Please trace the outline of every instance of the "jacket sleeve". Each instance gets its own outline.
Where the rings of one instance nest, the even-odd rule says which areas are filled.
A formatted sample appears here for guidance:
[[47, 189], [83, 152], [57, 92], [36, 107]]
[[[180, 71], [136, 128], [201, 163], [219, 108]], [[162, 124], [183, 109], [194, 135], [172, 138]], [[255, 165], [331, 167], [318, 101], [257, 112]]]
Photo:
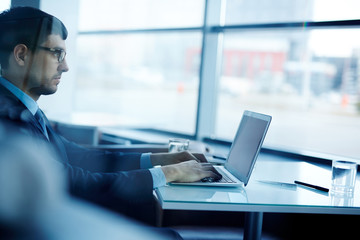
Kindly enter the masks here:
[[126, 171], [135, 170], [140, 169], [140, 163], [141, 153], [130, 153], [112, 152], [94, 149], [90, 149], [86, 148], [74, 143], [67, 140], [61, 136], [60, 137], [66, 149], [66, 152], [69, 163], [73, 166], [81, 167], [82, 168], [94, 172], [103, 172]]
[[76, 196], [104, 204], [105, 201], [107, 206], [113, 202], [122, 202], [137, 203], [148, 202], [152, 200], [153, 182], [151, 174], [149, 170], [142, 170], [122, 171], [111, 173], [95, 173], [76, 167], [74, 167], [67, 163], [64, 164], [64, 165], [70, 185], [70, 193]]

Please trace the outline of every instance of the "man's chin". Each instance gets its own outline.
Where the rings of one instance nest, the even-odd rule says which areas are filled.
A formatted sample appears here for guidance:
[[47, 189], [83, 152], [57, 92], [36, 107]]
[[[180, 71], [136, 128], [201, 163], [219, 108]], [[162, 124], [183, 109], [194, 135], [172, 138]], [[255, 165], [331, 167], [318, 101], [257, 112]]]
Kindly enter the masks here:
[[57, 86], [52, 86], [51, 88], [47, 87], [47, 88], [42, 87], [40, 88], [34, 88], [29, 91], [34, 95], [36, 95], [40, 97], [42, 95], [49, 95], [54, 94], [57, 90], [58, 89]]
[[55, 88], [50, 90], [50, 89], [47, 91], [45, 91], [41, 94], [44, 95], [51, 95], [55, 93], [56, 93], [57, 89], [57, 87]]
[[42, 91], [39, 93], [42, 95], [51, 95], [57, 92], [58, 88], [56, 85], [53, 85], [53, 86], [45, 88], [42, 88]]

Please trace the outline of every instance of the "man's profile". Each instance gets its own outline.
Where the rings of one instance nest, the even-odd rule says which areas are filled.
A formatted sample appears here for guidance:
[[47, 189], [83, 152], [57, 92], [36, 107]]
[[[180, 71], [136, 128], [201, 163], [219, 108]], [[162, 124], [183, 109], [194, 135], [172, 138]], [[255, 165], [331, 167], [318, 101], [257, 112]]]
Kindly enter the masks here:
[[[0, 88], [0, 124], [15, 126], [17, 130], [37, 141], [42, 141], [55, 150], [53, 158], [62, 163], [68, 182], [70, 194], [107, 207], [114, 208], [135, 204], [141, 204], [152, 201], [152, 193], [153, 189], [174, 181], [186, 182], [197, 181], [206, 177], [221, 178], [209, 164], [201, 164], [195, 156], [188, 152], [175, 153], [151, 154], [109, 152], [85, 148], [68, 141], [54, 131], [45, 115], [38, 106], [37, 101], [42, 95], [54, 94], [60, 86], [62, 74], [66, 73], [69, 69], [66, 60], [66, 41], [68, 33], [66, 27], [60, 20], [38, 9], [27, 7], [20, 7], [7, 10], [0, 14], [0, 63], [1, 67]], [[87, 171], [86, 165], [92, 162], [117, 162], [111, 172]], [[161, 168], [152, 168], [158, 164]]]

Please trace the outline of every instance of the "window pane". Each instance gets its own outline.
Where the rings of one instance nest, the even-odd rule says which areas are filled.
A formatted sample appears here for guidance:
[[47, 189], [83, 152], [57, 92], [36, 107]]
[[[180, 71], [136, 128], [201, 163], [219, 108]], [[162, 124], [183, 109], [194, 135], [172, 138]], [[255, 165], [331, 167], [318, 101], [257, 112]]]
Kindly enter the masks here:
[[82, 112], [94, 112], [112, 114], [110, 118], [104, 117], [103, 122], [120, 125], [125, 124], [146, 127], [151, 127], [185, 133], [194, 134], [195, 130], [198, 90], [198, 82], [202, 33], [183, 33], [112, 35], [79, 35], [78, 40], [78, 68], [76, 99], [76, 110]]
[[261, 112], [273, 115], [273, 120], [265, 144], [293, 149], [302, 149], [353, 157], [360, 157], [360, 149], [358, 145], [360, 141], [360, 77], [360, 30], [356, 29], [334, 30], [326, 30], [278, 31], [243, 33], [229, 33], [224, 35], [223, 68], [220, 83], [219, 102], [215, 134], [220, 137], [229, 139], [233, 138], [243, 111], [247, 109]]
[[80, 0], [79, 31], [98, 30], [114, 30], [136, 28], [141, 28], [180, 27], [197, 27], [203, 25], [204, 0], [170, 0], [172, 1], [164, 0], [102, 0], [100, 4], [98, 0]]
[[243, 1], [235, 0], [227, 0], [226, 11], [226, 24], [249, 24], [258, 23], [281, 22], [292, 22], [315, 21], [345, 20], [350, 19], [360, 19], [360, 13], [358, 10], [360, 6], [360, 1], [356, 0], [275, 0], [241, 0]]
[[5, 11], [3, 10], [9, 9], [11, 4], [11, 0], [1, 0], [0, 3], [0, 12]]

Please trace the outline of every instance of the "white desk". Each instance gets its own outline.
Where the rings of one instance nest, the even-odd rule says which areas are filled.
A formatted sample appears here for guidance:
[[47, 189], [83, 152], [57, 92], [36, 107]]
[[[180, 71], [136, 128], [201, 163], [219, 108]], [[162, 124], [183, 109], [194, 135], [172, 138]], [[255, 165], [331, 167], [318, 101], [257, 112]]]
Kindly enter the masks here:
[[306, 162], [285, 160], [268, 154], [260, 154], [252, 176], [248, 185], [244, 188], [228, 188], [177, 186], [167, 186], [157, 189], [156, 193], [159, 199], [161, 205], [164, 210], [195, 210], [218, 211], [235, 211], [248, 213], [247, 222], [245, 226], [245, 239], [259, 239], [261, 235], [262, 219], [262, 213], [266, 212], [283, 213], [304, 213], [327, 214], [345, 214], [360, 215], [360, 186], [359, 179], [357, 179], [355, 194], [352, 198], [337, 197], [317, 191], [312, 191], [302, 187], [288, 188], [258, 182], [257, 180], [267, 180], [280, 181], [292, 183], [295, 180], [306, 182], [330, 188], [331, 180], [331, 167], [320, 167]]

